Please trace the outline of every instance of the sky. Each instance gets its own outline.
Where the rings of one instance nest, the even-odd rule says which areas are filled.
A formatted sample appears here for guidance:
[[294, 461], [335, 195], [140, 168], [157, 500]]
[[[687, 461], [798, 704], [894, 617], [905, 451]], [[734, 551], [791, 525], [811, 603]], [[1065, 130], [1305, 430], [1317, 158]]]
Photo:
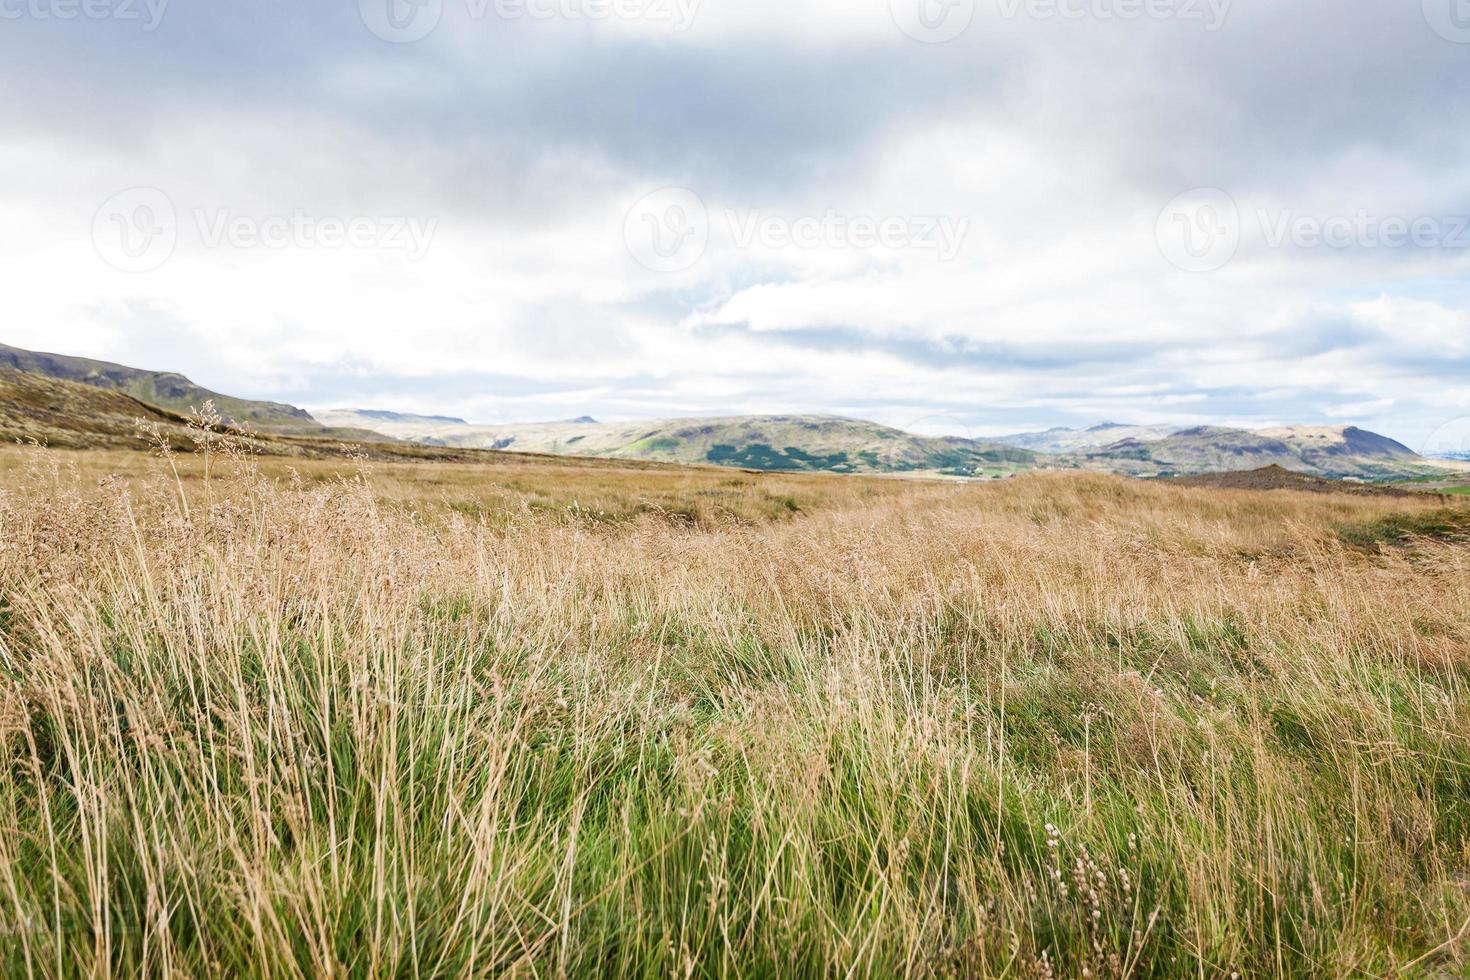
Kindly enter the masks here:
[[315, 407], [367, 407], [502, 422], [793, 412], [847, 414], [932, 434], [982, 435], [1104, 421], [1225, 425], [1360, 424], [1420, 448], [1464, 441], [1470, 426], [1470, 0], [255, 0], [0, 0], [0, 342], [180, 372], [218, 391]]

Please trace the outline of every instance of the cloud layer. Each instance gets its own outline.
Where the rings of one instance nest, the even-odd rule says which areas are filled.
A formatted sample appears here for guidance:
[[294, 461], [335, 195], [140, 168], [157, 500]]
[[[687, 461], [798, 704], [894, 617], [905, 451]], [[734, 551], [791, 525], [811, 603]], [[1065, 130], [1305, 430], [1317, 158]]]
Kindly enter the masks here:
[[348, 3], [243, 5], [214, 0], [0, 0], [0, 211], [7, 342], [183, 371], [214, 388], [319, 406], [349, 404], [454, 414], [485, 422], [798, 410], [841, 412], [937, 431], [984, 433], [1104, 420], [1228, 423], [1356, 422], [1421, 446], [1437, 428], [1470, 415], [1470, 31], [1459, 32], [1452, 0], [1394, 4], [1309, 0], [358, 0]]

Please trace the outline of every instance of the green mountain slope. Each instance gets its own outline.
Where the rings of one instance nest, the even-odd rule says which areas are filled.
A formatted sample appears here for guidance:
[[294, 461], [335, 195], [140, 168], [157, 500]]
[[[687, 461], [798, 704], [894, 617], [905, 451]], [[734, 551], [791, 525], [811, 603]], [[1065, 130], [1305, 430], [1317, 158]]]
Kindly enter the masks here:
[[34, 442], [56, 448], [81, 449], [125, 449], [146, 448], [148, 440], [137, 424], [157, 426], [173, 444], [193, 446], [183, 417], [142, 402], [125, 393], [0, 367], [0, 442]]
[[563, 455], [583, 455], [691, 464], [709, 463], [750, 469], [850, 473], [922, 473], [967, 477], [1003, 474], [1034, 467], [1039, 461], [1035, 453], [984, 441], [915, 435], [875, 423], [833, 416], [789, 415], [680, 419], [625, 423], [597, 423], [589, 419], [529, 425], [480, 426], [419, 420], [407, 415], [384, 420], [379, 413], [345, 410], [319, 413], [319, 419], [329, 424], [372, 427], [398, 438], [435, 444]]
[[366, 429], [332, 431], [303, 410], [287, 404], [237, 398], [209, 390], [176, 373], [144, 370], [86, 358], [24, 350], [0, 344], [0, 367], [86, 385], [128, 395], [140, 401], [181, 414], [191, 413], [209, 399], [228, 424], [268, 433], [382, 440], [382, 435]]
[[1443, 468], [1392, 439], [1351, 426], [1333, 427], [1281, 427], [1257, 431], [1207, 426], [1181, 430], [1161, 439], [1127, 439], [1087, 452], [1080, 457], [1084, 467], [1141, 476], [1168, 476], [1255, 470], [1272, 466], [1320, 477], [1380, 481], [1409, 479], [1438, 472]]

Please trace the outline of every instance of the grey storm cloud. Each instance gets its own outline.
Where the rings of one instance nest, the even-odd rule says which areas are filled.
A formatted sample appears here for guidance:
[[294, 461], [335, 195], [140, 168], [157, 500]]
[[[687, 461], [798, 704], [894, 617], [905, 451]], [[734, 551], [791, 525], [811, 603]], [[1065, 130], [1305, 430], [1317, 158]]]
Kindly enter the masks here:
[[[346, 126], [393, 144], [441, 146], [473, 162], [458, 173], [474, 203], [477, 158], [529, 167], [563, 150], [593, 153], [625, 170], [658, 178], [698, 174], [703, 189], [773, 196], [826, 179], [832, 171], [859, 166], [889, 125], [983, 101], [997, 93], [1005, 73], [1001, 56], [974, 59], [960, 47], [933, 52], [893, 43], [823, 52], [749, 41], [711, 47], [634, 37], [557, 36], [534, 25], [476, 19], [450, 40], [448, 29], [414, 46], [385, 44], [367, 32], [349, 4], [240, 5], [219, 0], [173, 0], [158, 31], [146, 34], [117, 23], [19, 21], [0, 30], [0, 81], [27, 96], [0, 107], [6, 123], [82, 140], [110, 139], [127, 148], [147, 140], [151, 130], [214, 113], [271, 111]], [[445, 174], [405, 172], [401, 180], [439, 180]]]
[[[976, 28], [949, 45], [917, 45], [899, 36], [815, 48], [751, 35], [702, 44], [697, 20], [685, 39], [550, 31], [539, 25], [495, 20], [446, 21], [440, 31], [416, 45], [385, 44], [366, 30], [352, 3], [237, 4], [220, 0], [173, 0], [154, 33], [126, 23], [21, 20], [0, 24], [0, 79], [13, 94], [0, 109], [6, 124], [134, 147], [160, 127], [219, 112], [277, 112], [353, 128], [391, 145], [440, 147], [456, 156], [443, 170], [394, 172], [398, 185], [449, 181], [465, 208], [497, 206], [479, 178], [535, 180], [534, 171], [559, 152], [586, 152], [655, 182], [697, 177], [702, 191], [771, 204], [800, 197], [865, 166], [895, 130], [922, 120], [993, 118], [1020, 124], [1079, 154], [1079, 165], [1110, 168], [1121, 182], [1166, 195], [1206, 183], [1241, 192], [1265, 185], [1309, 186], [1340, 154], [1375, 149], [1446, 169], [1455, 187], [1470, 191], [1470, 175], [1459, 165], [1470, 128], [1470, 65], [1466, 50], [1428, 31], [1417, 4], [1352, 0], [1236, 1], [1218, 32], [1183, 23], [1115, 23], [1084, 32], [1073, 22], [996, 22], [1000, 5], [983, 3]], [[706, 10], [738, 0], [705, 0]]]

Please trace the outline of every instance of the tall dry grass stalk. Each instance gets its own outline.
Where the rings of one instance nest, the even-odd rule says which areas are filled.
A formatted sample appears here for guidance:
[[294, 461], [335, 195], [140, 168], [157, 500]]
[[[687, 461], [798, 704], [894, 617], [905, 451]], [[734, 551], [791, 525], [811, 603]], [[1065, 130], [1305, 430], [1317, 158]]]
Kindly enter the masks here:
[[12, 976], [1184, 976], [1345, 975], [1464, 969], [1460, 930], [1470, 913], [1470, 548], [1432, 533], [1379, 548], [1371, 531], [1414, 502], [1181, 490], [1102, 477], [1031, 477], [989, 487], [902, 486], [876, 495], [836, 490], [825, 508], [781, 507], [766, 518], [685, 521], [656, 510], [608, 522], [568, 505], [493, 514], [383, 502], [372, 478], [295, 484], [220, 465], [208, 486], [88, 484], [57, 469], [13, 477], [0, 502], [0, 966]]

